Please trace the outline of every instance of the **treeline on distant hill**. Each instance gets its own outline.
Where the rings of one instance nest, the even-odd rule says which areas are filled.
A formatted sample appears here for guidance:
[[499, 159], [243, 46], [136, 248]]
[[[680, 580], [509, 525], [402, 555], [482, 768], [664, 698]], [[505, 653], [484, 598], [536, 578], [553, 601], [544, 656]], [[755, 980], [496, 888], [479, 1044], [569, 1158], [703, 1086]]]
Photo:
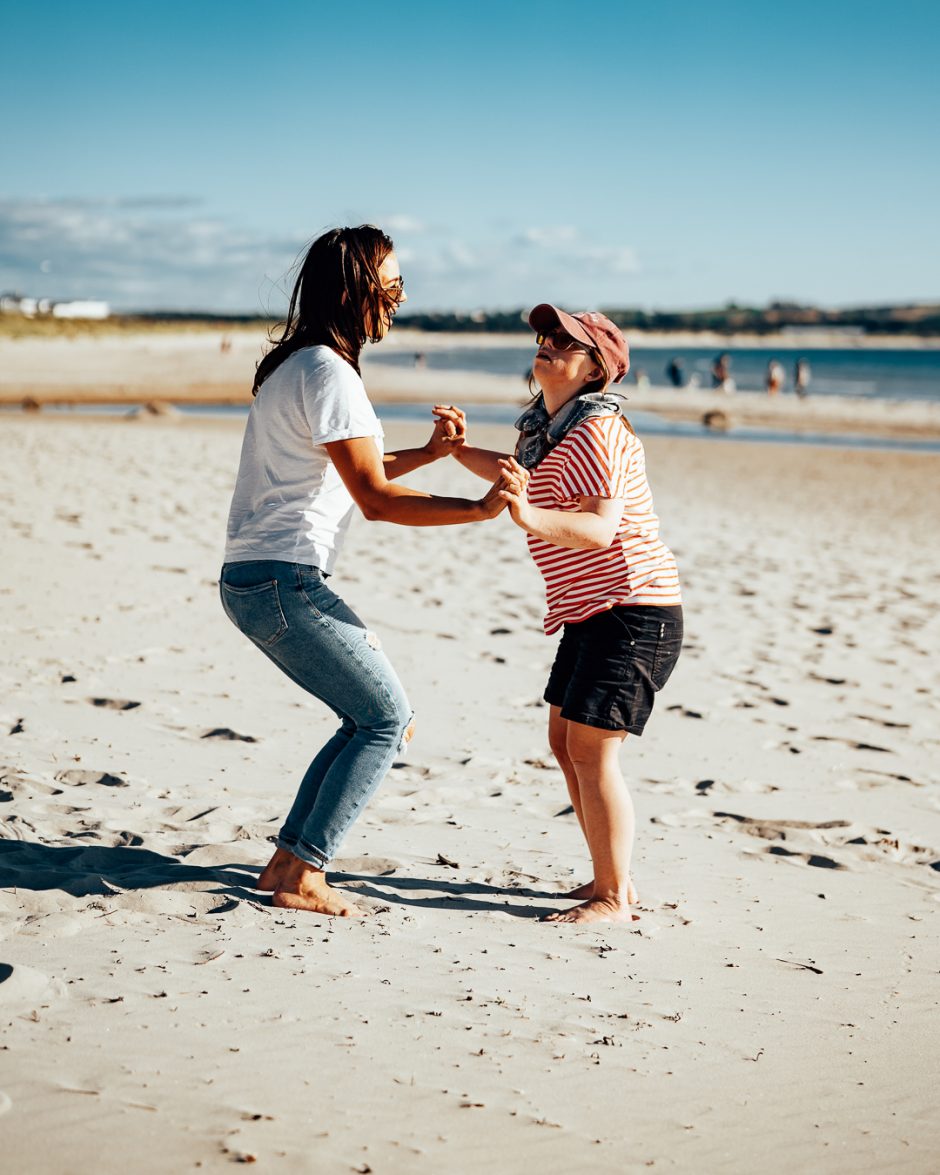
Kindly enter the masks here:
[[[777, 302], [762, 308], [726, 304], [723, 308], [683, 311], [649, 311], [626, 308], [603, 308], [605, 313], [624, 330], [659, 332], [712, 332], [720, 334], [772, 334], [786, 328], [811, 328], [886, 337], [909, 336], [917, 337], [940, 336], [940, 304], [853, 308], [837, 310]], [[175, 329], [200, 330], [252, 328], [270, 329], [278, 324], [268, 316], [190, 311], [155, 311], [130, 314], [114, 314], [102, 320], [55, 319], [48, 315], [32, 317], [8, 313], [0, 314], [0, 336], [103, 334], [148, 329], [167, 331]], [[402, 313], [397, 316], [398, 325], [429, 332], [488, 333], [527, 333], [526, 311], [521, 309], [505, 311]]]
[[[859, 331], [866, 334], [932, 336], [940, 335], [940, 305], [921, 305], [859, 308], [832, 310], [786, 303], [774, 303], [765, 308], [745, 307], [729, 304], [721, 308], [689, 311], [647, 311], [636, 309], [605, 308], [604, 312], [621, 328], [657, 332], [684, 331], [706, 331], [729, 334], [737, 333], [770, 334], [788, 327]], [[403, 313], [396, 317], [399, 325], [432, 332], [458, 332], [475, 333], [528, 331], [525, 310], [463, 313]]]

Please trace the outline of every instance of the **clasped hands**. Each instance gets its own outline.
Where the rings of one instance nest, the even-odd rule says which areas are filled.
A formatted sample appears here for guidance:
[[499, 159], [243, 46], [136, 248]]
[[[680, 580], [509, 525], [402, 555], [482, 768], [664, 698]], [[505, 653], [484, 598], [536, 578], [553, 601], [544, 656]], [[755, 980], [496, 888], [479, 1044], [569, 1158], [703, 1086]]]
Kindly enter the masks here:
[[[528, 505], [526, 495], [529, 473], [510, 456], [502, 457], [493, 454], [498, 475], [487, 493], [481, 501], [485, 517], [494, 517], [508, 507], [515, 521], [520, 523]], [[467, 442], [467, 425], [466, 414], [460, 409], [452, 405], [434, 405], [433, 410], [436, 420], [434, 431], [426, 449], [435, 458], [457, 453]]]

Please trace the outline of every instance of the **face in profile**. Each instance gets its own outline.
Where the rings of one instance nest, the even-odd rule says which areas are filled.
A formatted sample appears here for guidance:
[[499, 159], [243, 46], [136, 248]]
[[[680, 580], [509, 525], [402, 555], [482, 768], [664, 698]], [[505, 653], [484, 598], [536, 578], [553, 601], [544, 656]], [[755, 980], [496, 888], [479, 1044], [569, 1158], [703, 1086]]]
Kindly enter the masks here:
[[372, 307], [366, 306], [365, 313], [370, 337], [378, 341], [386, 336], [391, 328], [394, 316], [398, 309], [407, 299], [403, 286], [398, 260], [394, 252], [390, 252], [379, 267], [378, 276], [382, 292], [380, 296], [381, 313], [378, 324], [372, 323]]

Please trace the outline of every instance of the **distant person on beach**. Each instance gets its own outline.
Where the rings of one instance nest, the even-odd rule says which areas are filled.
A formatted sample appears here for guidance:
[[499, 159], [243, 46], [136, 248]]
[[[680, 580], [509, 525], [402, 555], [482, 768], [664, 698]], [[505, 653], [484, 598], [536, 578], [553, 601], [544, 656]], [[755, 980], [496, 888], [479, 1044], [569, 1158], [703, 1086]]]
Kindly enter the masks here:
[[629, 371], [628, 345], [616, 325], [599, 313], [570, 314], [544, 303], [531, 311], [528, 322], [537, 333], [532, 404], [515, 424], [520, 433], [514, 457], [457, 443], [452, 452], [464, 467], [491, 483], [503, 470], [514, 482], [498, 493], [508, 503], [513, 521], [526, 533], [530, 552], [545, 580], [548, 608], [544, 628], [548, 635], [564, 630], [543, 698], [550, 706], [548, 741], [562, 771], [593, 865], [593, 879], [567, 895], [581, 904], [547, 916], [550, 921], [572, 922], [629, 921], [636, 894], [629, 872], [635, 826], [632, 802], [620, 769], [619, 752], [627, 734], [641, 735], [659, 692], [677, 663], [683, 635], [681, 596], [675, 558], [658, 537], [659, 526], [646, 476], [644, 449], [623, 411], [623, 397], [607, 390]]
[[734, 392], [735, 388], [734, 382], [730, 375], [730, 356], [723, 352], [716, 357], [712, 366], [712, 383], [713, 389], [729, 393]]
[[272, 891], [274, 906], [352, 917], [362, 912], [342, 893], [329, 885], [325, 870], [354, 821], [413, 734], [415, 718], [403, 688], [376, 635], [327, 584], [357, 506], [367, 518], [420, 527], [464, 523], [495, 517], [507, 506], [499, 487], [522, 485], [518, 473], [495, 471], [494, 484], [480, 500], [435, 497], [391, 481], [447, 454], [462, 435], [462, 417], [440, 405], [432, 435], [424, 447], [383, 454], [382, 429], [360, 376], [360, 352], [366, 341], [381, 341], [406, 297], [392, 241], [377, 227], [365, 225], [328, 231], [310, 246], [295, 284], [282, 333], [258, 365], [229, 520], [220, 587], [222, 605], [229, 618], [286, 676], [334, 711], [341, 726], [312, 759], [277, 838], [277, 849], [258, 880], [258, 889]]
[[685, 384], [685, 377], [683, 364], [681, 358], [673, 357], [667, 367], [666, 374], [668, 379], [672, 387], [677, 388], [682, 388]]
[[781, 390], [783, 386], [785, 378], [785, 372], [782, 364], [776, 359], [771, 359], [768, 364], [766, 376], [766, 389], [769, 395], [776, 396]]
[[798, 397], [803, 398], [809, 394], [809, 387], [811, 379], [811, 368], [809, 363], [806, 359], [801, 357], [796, 362], [794, 372], [794, 388]]

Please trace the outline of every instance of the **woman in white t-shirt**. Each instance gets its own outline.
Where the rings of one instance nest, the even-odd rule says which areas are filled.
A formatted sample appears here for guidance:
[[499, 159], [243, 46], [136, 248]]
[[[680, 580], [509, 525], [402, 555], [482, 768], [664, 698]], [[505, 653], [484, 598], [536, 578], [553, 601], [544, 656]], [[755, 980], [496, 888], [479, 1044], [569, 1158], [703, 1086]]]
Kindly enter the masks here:
[[331, 230], [312, 243], [297, 278], [283, 332], [259, 364], [230, 513], [220, 588], [223, 607], [233, 623], [293, 681], [329, 706], [340, 720], [340, 727], [311, 761], [279, 834], [276, 851], [259, 878], [258, 888], [272, 892], [275, 906], [353, 917], [361, 911], [328, 883], [324, 871], [350, 827], [412, 734], [414, 716], [404, 691], [375, 634], [326, 584], [357, 506], [368, 519], [420, 526], [464, 523], [494, 517], [505, 507], [497, 482], [481, 500], [442, 498], [394, 484], [392, 480], [445, 455], [460, 438], [460, 415], [441, 407], [431, 439], [424, 447], [384, 454], [381, 425], [367, 396], [358, 368], [361, 347], [384, 337], [405, 294], [392, 242], [380, 229], [369, 225]]

